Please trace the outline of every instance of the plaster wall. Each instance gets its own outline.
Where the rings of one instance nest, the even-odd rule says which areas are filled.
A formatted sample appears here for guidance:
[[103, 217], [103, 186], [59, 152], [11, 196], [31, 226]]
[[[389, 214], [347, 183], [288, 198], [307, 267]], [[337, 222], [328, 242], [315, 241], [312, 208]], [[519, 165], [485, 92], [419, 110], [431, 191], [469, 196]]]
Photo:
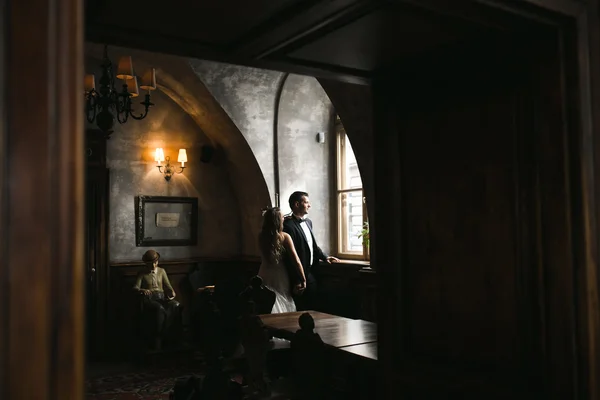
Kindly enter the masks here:
[[[276, 195], [279, 195], [281, 211], [289, 212], [288, 199], [290, 194], [296, 190], [309, 192], [312, 205], [310, 216], [314, 223], [314, 232], [318, 242], [324, 251], [331, 252], [333, 240], [331, 236], [331, 219], [335, 217], [335, 211], [330, 210], [331, 182], [333, 175], [331, 147], [333, 138], [333, 106], [318, 81], [312, 77], [291, 74], [283, 81], [285, 75], [279, 72], [226, 64], [209, 61], [191, 59], [190, 66], [240, 130], [253, 152], [265, 178], [272, 203], [276, 205]], [[318, 132], [325, 132], [326, 144], [317, 143], [316, 136]], [[280, 83], [284, 85], [278, 105], [276, 99]], [[277, 151], [275, 151], [274, 129], [277, 129]], [[275, 172], [279, 171], [279, 187], [276, 186]]]
[[[131, 119], [123, 125], [116, 123], [114, 131], [107, 143], [107, 167], [110, 171], [109, 214], [109, 256], [111, 262], [137, 261], [148, 248], [135, 246], [135, 198], [140, 195], [197, 197], [199, 202], [198, 241], [197, 246], [168, 246], [155, 248], [165, 259], [178, 259], [202, 256], [226, 257], [239, 255], [241, 251], [239, 211], [226, 166], [215, 163], [201, 163], [200, 158], [200, 147], [211, 142], [191, 116], [158, 89], [152, 93], [152, 100], [155, 105], [145, 119], [138, 121]], [[168, 183], [156, 167], [154, 152], [160, 146], [176, 162], [178, 148], [186, 148], [188, 157], [187, 167], [183, 173], [175, 175]], [[93, 66], [98, 64], [97, 60], [88, 60], [86, 71], [93, 71]], [[95, 124], [88, 124], [87, 128], [94, 128]], [[100, 71], [94, 71], [98, 77]]]

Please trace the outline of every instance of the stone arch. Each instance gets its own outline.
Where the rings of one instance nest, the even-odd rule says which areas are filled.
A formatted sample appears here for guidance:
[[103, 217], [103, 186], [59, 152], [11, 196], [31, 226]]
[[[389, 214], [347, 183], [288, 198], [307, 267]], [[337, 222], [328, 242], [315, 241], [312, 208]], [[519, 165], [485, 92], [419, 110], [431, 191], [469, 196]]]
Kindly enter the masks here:
[[[198, 77], [194, 73], [186, 59], [178, 57], [115, 47], [109, 47], [109, 56], [114, 63], [120, 55], [132, 55], [137, 74], [151, 66], [157, 69], [157, 85], [159, 89], [190, 115], [199, 127], [210, 140], [215, 149], [215, 162], [223, 163], [228, 172], [237, 201], [241, 218], [239, 222], [241, 229], [240, 245], [243, 256], [258, 256], [258, 251], [256, 238], [261, 226], [261, 208], [271, 205], [271, 200], [266, 182], [255, 157], [244, 136]], [[86, 44], [86, 55], [101, 60], [103, 49], [102, 45]]]

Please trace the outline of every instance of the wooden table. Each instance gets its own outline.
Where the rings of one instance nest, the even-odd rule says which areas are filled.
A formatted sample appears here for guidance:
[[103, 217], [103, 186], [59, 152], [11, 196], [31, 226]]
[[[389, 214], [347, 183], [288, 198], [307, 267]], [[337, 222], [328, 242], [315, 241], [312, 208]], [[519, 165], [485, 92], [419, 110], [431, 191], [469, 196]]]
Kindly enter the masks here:
[[[377, 324], [362, 320], [356, 320], [315, 311], [307, 311], [313, 318], [315, 322], [315, 332], [319, 334], [324, 343], [330, 347], [331, 351], [330, 358], [336, 367], [332, 373], [333, 380], [345, 387], [345, 391], [355, 394], [356, 398], [371, 398], [373, 390], [373, 382], [375, 381], [377, 361]], [[298, 319], [303, 312], [292, 312], [294, 313], [270, 314], [260, 315], [261, 320], [272, 332], [275, 337], [291, 340], [299, 328]]]
[[373, 342], [369, 343], [365, 343], [356, 345], [348, 346], [340, 348], [340, 350], [357, 355], [364, 358], [371, 360], [377, 361], [378, 357], [377, 351], [378, 347], [377, 342]]
[[[377, 334], [377, 325], [371, 322], [362, 320], [356, 320], [315, 311], [305, 311], [312, 315], [315, 322], [315, 332], [319, 334], [324, 343], [336, 348], [341, 348], [369, 343], [373, 343], [376, 350]], [[264, 324], [273, 331], [274, 336], [290, 340], [299, 328], [298, 319], [303, 312], [294, 312], [292, 313], [270, 314], [264, 314], [260, 316]]]

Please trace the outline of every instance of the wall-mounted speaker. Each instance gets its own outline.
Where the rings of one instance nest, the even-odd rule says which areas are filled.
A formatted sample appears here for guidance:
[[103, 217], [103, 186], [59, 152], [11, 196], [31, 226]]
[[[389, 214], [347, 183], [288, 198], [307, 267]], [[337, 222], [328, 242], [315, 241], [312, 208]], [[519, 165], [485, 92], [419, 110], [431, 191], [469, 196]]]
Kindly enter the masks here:
[[316, 136], [316, 138], [317, 142], [321, 144], [325, 143], [325, 132], [318, 132]]
[[214, 156], [215, 150], [212, 146], [206, 145], [205, 145], [201, 147], [201, 154], [200, 158], [201, 162], [205, 163], [209, 163], [213, 158]]

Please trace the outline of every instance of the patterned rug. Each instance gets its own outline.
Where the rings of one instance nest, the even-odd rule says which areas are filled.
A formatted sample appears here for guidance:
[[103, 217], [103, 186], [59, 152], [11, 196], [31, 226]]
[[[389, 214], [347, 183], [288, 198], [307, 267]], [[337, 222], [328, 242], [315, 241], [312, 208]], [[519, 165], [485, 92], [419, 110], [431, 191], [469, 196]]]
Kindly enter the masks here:
[[169, 394], [172, 390], [178, 378], [193, 376], [202, 376], [200, 370], [194, 371], [187, 368], [165, 368], [163, 369], [155, 369], [143, 371], [117, 374], [93, 378], [86, 381], [86, 399], [91, 400], [169, 400]]

